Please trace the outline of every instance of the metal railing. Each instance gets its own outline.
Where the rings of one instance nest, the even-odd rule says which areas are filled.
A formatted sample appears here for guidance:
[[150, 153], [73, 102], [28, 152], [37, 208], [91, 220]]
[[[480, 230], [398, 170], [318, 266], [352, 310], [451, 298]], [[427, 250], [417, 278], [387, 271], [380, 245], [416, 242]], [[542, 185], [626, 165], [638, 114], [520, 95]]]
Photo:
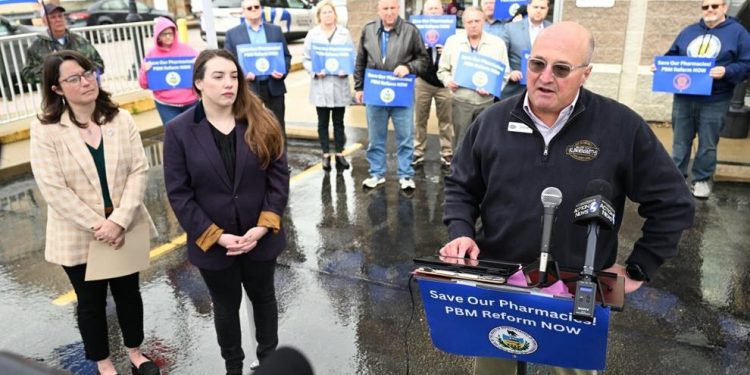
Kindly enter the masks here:
[[[91, 42], [102, 57], [105, 67], [100, 79], [101, 87], [114, 95], [125, 94], [142, 90], [138, 84], [138, 70], [146, 50], [153, 45], [153, 21], [84, 27], [70, 29]], [[18, 120], [35, 116], [41, 106], [41, 96], [39, 85], [32, 85], [23, 81], [20, 71], [26, 63], [26, 51], [36, 38], [36, 34], [25, 34], [0, 38], [0, 125]]]

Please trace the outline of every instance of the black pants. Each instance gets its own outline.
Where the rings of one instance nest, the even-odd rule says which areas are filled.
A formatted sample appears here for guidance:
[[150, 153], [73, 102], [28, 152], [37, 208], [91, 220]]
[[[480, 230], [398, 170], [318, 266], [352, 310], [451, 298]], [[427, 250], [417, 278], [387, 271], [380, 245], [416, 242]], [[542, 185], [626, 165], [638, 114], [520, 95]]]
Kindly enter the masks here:
[[268, 86], [268, 81], [261, 81], [258, 85], [258, 92], [255, 93], [259, 96], [266, 106], [269, 109], [273, 112], [279, 122], [286, 144], [285, 119], [285, 95], [275, 96], [271, 96]]
[[275, 350], [278, 344], [278, 310], [274, 284], [274, 274], [277, 260], [262, 262], [248, 261], [246, 256], [240, 256], [229, 268], [216, 271], [200, 269], [201, 274], [209, 290], [212, 299], [214, 312], [214, 321], [222, 357], [225, 361], [226, 369], [240, 369], [245, 356], [241, 346], [240, 306], [243, 286], [253, 307], [256, 330], [256, 339], [258, 343], [257, 356], [261, 363]]
[[125, 346], [129, 348], [135, 348], [140, 346], [144, 339], [143, 326], [143, 306], [139, 286], [139, 272], [129, 275], [117, 278], [93, 281], [85, 281], [86, 264], [70, 267], [62, 266], [72, 284], [77, 296], [77, 321], [84, 345], [87, 359], [94, 361], [100, 361], [110, 356], [106, 312], [107, 289], [109, 285], [115, 303], [117, 315]]
[[337, 154], [343, 152], [346, 139], [343, 120], [345, 111], [345, 107], [335, 107], [331, 108], [325, 107], [316, 107], [318, 119], [318, 131], [319, 139], [323, 153], [330, 153], [328, 127], [332, 112], [334, 136], [334, 145]]

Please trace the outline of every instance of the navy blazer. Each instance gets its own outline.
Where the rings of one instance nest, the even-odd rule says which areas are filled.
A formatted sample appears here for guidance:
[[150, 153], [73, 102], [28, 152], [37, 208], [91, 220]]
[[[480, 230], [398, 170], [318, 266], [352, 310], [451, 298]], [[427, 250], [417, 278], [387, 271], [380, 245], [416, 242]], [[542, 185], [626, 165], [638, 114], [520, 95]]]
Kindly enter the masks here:
[[[226, 249], [216, 244], [204, 253], [195, 242], [213, 223], [223, 229], [225, 233], [243, 235], [251, 228], [256, 226], [262, 211], [270, 211], [282, 216], [287, 203], [289, 191], [289, 172], [287, 166], [286, 154], [271, 163], [267, 169], [263, 170], [258, 159], [244, 142], [244, 133], [249, 125], [241, 122], [236, 122], [236, 166], [234, 184], [230, 181], [211, 131], [211, 126], [204, 113], [201, 101], [196, 106], [176, 117], [165, 127], [163, 158], [165, 184], [170, 203], [180, 224], [187, 234], [188, 257], [191, 263], [200, 268], [211, 270], [220, 270], [229, 267], [238, 257], [226, 255]], [[274, 260], [282, 251], [286, 244], [283, 226], [279, 233], [268, 232], [249, 253], [242, 255], [257, 261]]]
[[[286, 89], [284, 81], [290, 70], [291, 64], [291, 57], [286, 40], [280, 27], [273, 24], [264, 22], [263, 25], [267, 43], [282, 43], [286, 69], [286, 72], [282, 78], [278, 79], [269, 76], [268, 82], [268, 86], [271, 96], [281, 96], [286, 93]], [[251, 43], [248, 34], [246, 23], [243, 23], [230, 29], [226, 33], [224, 45], [224, 49], [228, 51], [237, 57], [237, 51], [236, 49], [238, 45]], [[251, 87], [256, 94], [260, 91], [257, 79], [252, 82]]]
[[[506, 44], [508, 52], [509, 63], [511, 70], [521, 70], [521, 65], [522, 53], [525, 49], [530, 51], [532, 46], [529, 35], [529, 19], [525, 17], [522, 21], [509, 23], [506, 24], [500, 36]], [[503, 89], [501, 96], [503, 98], [521, 93], [525, 87], [516, 82], [509, 81]], [[552, 24], [548, 21], [543, 19], [543, 24], [545, 28]], [[521, 73], [526, 75], [526, 71]]]

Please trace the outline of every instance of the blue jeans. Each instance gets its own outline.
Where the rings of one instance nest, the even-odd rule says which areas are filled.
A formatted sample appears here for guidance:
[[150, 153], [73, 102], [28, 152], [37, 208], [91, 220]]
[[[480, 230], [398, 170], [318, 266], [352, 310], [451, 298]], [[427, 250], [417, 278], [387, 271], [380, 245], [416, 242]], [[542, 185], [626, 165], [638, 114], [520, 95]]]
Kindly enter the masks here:
[[180, 114], [193, 107], [195, 103], [182, 106], [178, 106], [163, 104], [155, 101], [156, 108], [162, 121], [162, 124], [165, 125], [175, 117]]
[[717, 145], [719, 141], [721, 131], [724, 125], [724, 120], [729, 107], [729, 100], [707, 103], [694, 101], [675, 94], [672, 111], [673, 145], [672, 158], [681, 173], [686, 177], [693, 139], [698, 135], [698, 148], [693, 165], [692, 172], [694, 181], [702, 181], [710, 179], [713, 175], [716, 167], [717, 155]]
[[394, 124], [396, 136], [398, 167], [398, 178], [411, 178], [414, 174], [414, 170], [411, 164], [413, 156], [413, 106], [405, 107], [395, 107], [367, 105], [366, 110], [369, 138], [369, 144], [366, 155], [370, 166], [369, 173], [375, 176], [384, 177], [386, 173], [386, 150], [388, 123], [389, 116]]

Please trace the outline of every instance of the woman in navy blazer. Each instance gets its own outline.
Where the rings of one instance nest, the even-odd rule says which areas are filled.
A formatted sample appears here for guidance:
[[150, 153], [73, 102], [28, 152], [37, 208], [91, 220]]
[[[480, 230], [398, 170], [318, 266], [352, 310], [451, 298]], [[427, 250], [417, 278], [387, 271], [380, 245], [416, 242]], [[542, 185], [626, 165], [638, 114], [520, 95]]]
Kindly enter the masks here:
[[211, 295], [218, 341], [228, 374], [242, 374], [243, 351], [241, 347], [241, 333], [239, 311], [243, 286], [253, 306], [256, 329], [257, 355], [261, 364], [278, 344], [278, 312], [274, 286], [274, 274], [277, 257], [285, 247], [285, 237], [280, 221], [288, 199], [289, 177], [282, 133], [274, 115], [263, 107], [262, 101], [248, 90], [239, 65], [232, 54], [224, 50], [204, 50], [196, 59], [193, 74], [193, 87], [201, 98], [196, 106], [173, 119], [166, 126], [164, 144], [164, 168], [166, 188], [171, 205], [188, 238], [188, 259], [199, 269]]

